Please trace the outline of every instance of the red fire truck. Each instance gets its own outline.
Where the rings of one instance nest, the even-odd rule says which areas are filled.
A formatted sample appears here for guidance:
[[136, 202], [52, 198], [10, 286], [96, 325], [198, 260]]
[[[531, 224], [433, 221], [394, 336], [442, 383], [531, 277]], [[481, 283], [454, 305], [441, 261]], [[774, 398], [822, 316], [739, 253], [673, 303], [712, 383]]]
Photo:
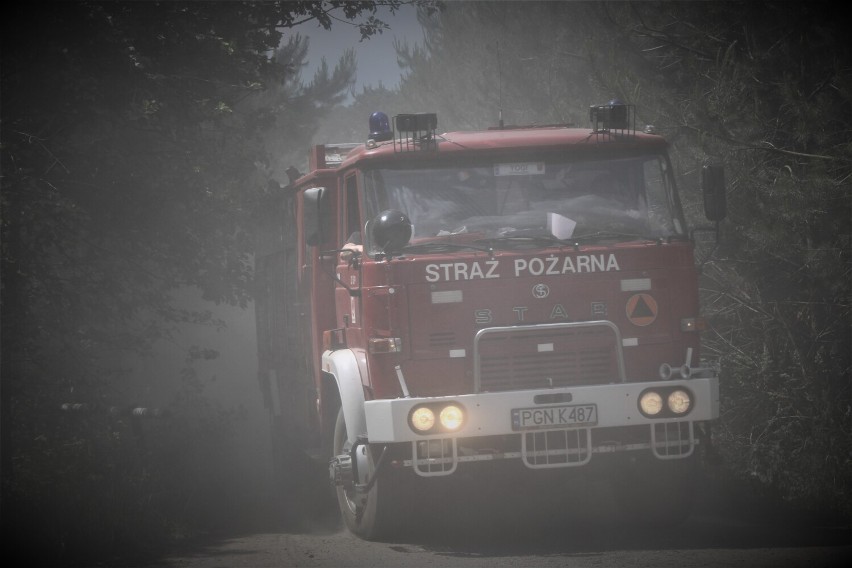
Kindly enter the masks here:
[[[438, 134], [436, 114], [372, 115], [367, 143], [314, 146], [308, 171], [277, 192], [280, 199], [267, 209], [268, 221], [256, 258], [260, 380], [271, 416], [279, 472], [295, 467], [298, 455], [311, 454], [327, 462], [343, 520], [352, 532], [366, 539], [380, 538], [398, 525], [406, 498], [439, 479], [463, 475], [486, 476], [500, 468], [568, 483], [580, 472], [606, 472], [625, 512], [650, 521], [673, 521], [688, 515], [694, 463], [709, 437], [709, 422], [720, 415], [716, 368], [699, 360], [700, 315], [693, 235], [687, 230], [664, 138], [636, 128], [634, 107], [616, 101], [590, 108], [591, 127], [508, 127]], [[725, 214], [724, 177], [720, 167], [708, 165], [701, 179], [706, 217], [717, 224]]]

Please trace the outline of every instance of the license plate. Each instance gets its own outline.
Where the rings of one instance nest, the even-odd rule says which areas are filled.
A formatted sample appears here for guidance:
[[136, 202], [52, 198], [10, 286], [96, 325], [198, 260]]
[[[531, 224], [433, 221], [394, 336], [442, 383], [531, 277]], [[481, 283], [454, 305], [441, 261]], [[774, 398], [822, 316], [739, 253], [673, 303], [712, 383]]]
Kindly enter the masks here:
[[507, 163], [495, 164], [493, 172], [495, 176], [499, 177], [504, 176], [533, 175], [541, 175], [545, 173], [545, 162], [525, 162], [523, 163]]
[[543, 429], [554, 429], [593, 425], [597, 423], [597, 408], [595, 404], [587, 404], [583, 405], [569, 405], [545, 407], [539, 407], [512, 409], [512, 424], [513, 430], [517, 431]]

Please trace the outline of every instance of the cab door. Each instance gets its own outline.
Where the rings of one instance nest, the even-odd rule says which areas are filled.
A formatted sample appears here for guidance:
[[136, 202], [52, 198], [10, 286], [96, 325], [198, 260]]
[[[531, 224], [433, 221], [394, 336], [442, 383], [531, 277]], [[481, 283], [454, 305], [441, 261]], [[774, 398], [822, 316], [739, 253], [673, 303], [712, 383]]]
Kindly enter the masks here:
[[345, 175], [343, 182], [343, 191], [340, 235], [345, 238], [340, 244], [340, 253], [337, 260], [337, 271], [340, 281], [334, 296], [337, 308], [337, 326], [344, 329], [349, 328], [360, 328], [361, 316], [361, 299], [358, 291], [361, 284], [361, 246], [363, 242], [362, 227], [358, 194], [358, 176], [356, 170]]

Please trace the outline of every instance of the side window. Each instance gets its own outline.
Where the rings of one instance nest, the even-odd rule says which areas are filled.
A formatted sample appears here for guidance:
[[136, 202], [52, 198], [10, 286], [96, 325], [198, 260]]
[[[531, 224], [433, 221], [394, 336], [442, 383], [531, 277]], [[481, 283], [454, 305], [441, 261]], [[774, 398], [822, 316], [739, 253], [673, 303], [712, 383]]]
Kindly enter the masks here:
[[345, 179], [345, 212], [344, 219], [345, 224], [342, 236], [348, 242], [354, 244], [362, 244], [361, 235], [361, 228], [357, 188], [357, 179], [354, 172]]
[[297, 200], [297, 217], [300, 221], [299, 225], [301, 229], [299, 233], [299, 241], [301, 241], [302, 246], [300, 250], [300, 254], [299, 265], [303, 267], [310, 267], [313, 263], [312, 247], [308, 243], [305, 237], [305, 232], [304, 227], [307, 205], [305, 201], [304, 191], [300, 191]]
[[665, 174], [666, 163], [660, 159], [651, 159], [644, 162], [645, 193], [649, 220], [653, 234], [658, 235], [664, 235], [683, 232], [676, 218], [672, 218], [672, 208], [670, 198], [670, 189], [667, 184], [667, 178]]

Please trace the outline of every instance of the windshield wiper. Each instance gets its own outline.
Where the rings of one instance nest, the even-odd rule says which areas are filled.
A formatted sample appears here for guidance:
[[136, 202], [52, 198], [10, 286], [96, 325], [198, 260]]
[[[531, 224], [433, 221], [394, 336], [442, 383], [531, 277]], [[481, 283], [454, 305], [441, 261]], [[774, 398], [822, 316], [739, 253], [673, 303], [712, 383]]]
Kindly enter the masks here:
[[658, 236], [646, 235], [635, 233], [631, 233], [605, 230], [573, 236], [566, 241], [573, 243], [593, 242], [597, 241], [613, 239], [625, 239], [651, 241], [661, 244], [665, 242], [670, 242], [674, 240], [686, 240], [686, 236], [678, 235]]
[[493, 248], [480, 246], [473, 244], [469, 244], [441, 241], [430, 241], [430, 242], [411, 244], [404, 247], [401, 252], [406, 253], [437, 253], [455, 250], [474, 250], [484, 252], [490, 255], [493, 254]]
[[531, 246], [554, 245], [561, 247], [572, 245], [572, 240], [561, 240], [551, 235], [541, 234], [534, 235], [530, 234], [506, 234], [476, 241], [478, 243], [487, 243], [491, 246], [497, 246], [502, 248]]

